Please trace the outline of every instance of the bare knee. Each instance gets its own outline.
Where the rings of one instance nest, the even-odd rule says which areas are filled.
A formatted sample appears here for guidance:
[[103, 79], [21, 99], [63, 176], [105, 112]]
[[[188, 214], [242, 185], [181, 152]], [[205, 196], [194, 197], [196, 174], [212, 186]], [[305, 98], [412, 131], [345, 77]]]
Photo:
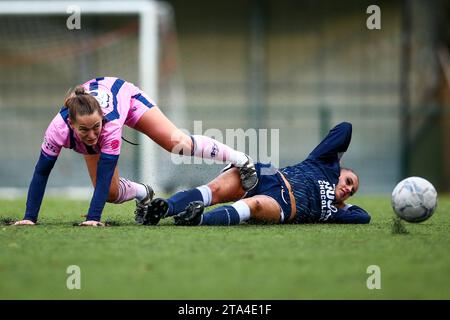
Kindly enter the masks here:
[[107, 198], [106, 202], [110, 203], [114, 203], [117, 200], [118, 196], [118, 192], [116, 192], [112, 190], [110, 190]]
[[249, 205], [251, 213], [251, 218], [257, 221], [261, 221], [274, 223], [278, 223], [280, 220], [280, 208], [274, 199], [264, 196], [257, 196], [257, 198], [253, 198], [245, 199], [243, 200]]
[[[113, 180], [109, 190], [107, 200], [106, 198], [106, 202], [111, 203], [113, 203], [118, 199], [119, 195], [119, 190], [118, 183], [114, 183], [114, 178]], [[96, 182], [94, 179], [93, 184], [94, 190], [96, 187]]]
[[220, 194], [221, 187], [220, 184], [213, 181], [214, 182], [210, 182], [207, 186], [209, 187], [211, 191], [212, 197], [211, 202], [212, 200], [212, 204], [222, 203], [222, 199], [223, 200]]
[[258, 214], [263, 208], [261, 201], [258, 199], [254, 199], [251, 203], [250, 209], [251, 209], [252, 214]]
[[219, 193], [219, 192], [221, 188], [220, 184], [216, 182], [213, 181], [206, 185], [210, 188], [210, 189], [213, 195]]
[[169, 142], [163, 145], [163, 148], [172, 153], [183, 155], [191, 155], [193, 145], [191, 137], [180, 131], [179, 131], [175, 134], [173, 134]]
[[119, 197], [119, 186], [113, 183], [113, 185], [112, 183], [110, 188], [109, 186], [108, 198], [106, 198], [106, 202], [113, 203], [115, 203]]

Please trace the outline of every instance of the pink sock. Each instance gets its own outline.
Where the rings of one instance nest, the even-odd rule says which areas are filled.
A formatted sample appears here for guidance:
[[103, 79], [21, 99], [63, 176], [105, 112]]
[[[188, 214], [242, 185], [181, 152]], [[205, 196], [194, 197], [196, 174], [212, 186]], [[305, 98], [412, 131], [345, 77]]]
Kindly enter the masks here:
[[225, 162], [230, 162], [239, 167], [243, 165], [247, 160], [246, 154], [235, 150], [226, 145], [206, 136], [196, 135], [192, 135], [194, 143], [194, 150], [193, 155], [198, 157], [210, 159], [217, 160]]
[[119, 193], [118, 197], [114, 202], [114, 203], [118, 204], [131, 200], [135, 198], [137, 193], [136, 183], [124, 178], [120, 177], [119, 180]]

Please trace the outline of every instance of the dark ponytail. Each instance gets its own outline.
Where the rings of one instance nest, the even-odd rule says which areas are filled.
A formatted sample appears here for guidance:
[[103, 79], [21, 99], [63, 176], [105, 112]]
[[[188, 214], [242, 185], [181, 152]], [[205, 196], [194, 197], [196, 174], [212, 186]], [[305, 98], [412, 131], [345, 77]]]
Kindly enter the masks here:
[[83, 95], [87, 94], [84, 87], [82, 86], [77, 86], [74, 90], [74, 94], [78, 96], [79, 95]]
[[76, 122], [76, 117], [79, 116], [90, 115], [96, 112], [103, 116], [102, 110], [97, 100], [87, 92], [84, 87], [80, 85], [70, 92], [66, 98], [64, 104], [69, 110], [69, 117], [72, 122]]

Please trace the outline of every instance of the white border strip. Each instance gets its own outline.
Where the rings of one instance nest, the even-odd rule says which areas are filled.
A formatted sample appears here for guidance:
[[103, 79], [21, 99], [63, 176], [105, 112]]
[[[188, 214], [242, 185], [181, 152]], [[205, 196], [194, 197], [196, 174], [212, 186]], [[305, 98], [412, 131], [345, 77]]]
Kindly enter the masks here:
[[143, 0], [138, 1], [4, 1], [0, 1], [0, 15], [4, 14], [9, 15], [18, 15], [22, 14], [27, 15], [42, 15], [46, 14], [53, 15], [66, 15], [68, 6], [76, 6], [80, 7], [82, 13], [105, 14], [140, 14], [144, 12], [155, 10], [155, 4], [153, 1]]

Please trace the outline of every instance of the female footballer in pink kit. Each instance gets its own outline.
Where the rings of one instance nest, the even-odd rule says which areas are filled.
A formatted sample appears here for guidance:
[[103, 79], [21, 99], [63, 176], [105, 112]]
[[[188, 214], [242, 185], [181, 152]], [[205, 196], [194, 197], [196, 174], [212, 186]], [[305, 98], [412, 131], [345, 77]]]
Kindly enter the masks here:
[[136, 198], [136, 222], [142, 219], [153, 196], [153, 190], [149, 186], [131, 181], [119, 176], [117, 165], [121, 147], [122, 127], [126, 125], [144, 133], [167, 151], [210, 159], [219, 159], [225, 162], [230, 162], [239, 168], [243, 188], [248, 191], [255, 186], [258, 180], [254, 164], [248, 156], [208, 137], [197, 135], [188, 136], [180, 130], [167, 118], [147, 95], [133, 84], [114, 77], [103, 77], [93, 79], [78, 87], [67, 97], [62, 108], [52, 121], [46, 130], [39, 160], [38, 160], [28, 192], [25, 215], [23, 220], [17, 221], [14, 225], [34, 225], [37, 219], [49, 175], [62, 148], [69, 148], [84, 155], [91, 180], [95, 189], [90, 204], [86, 220], [80, 225], [93, 226], [104, 226], [100, 221], [105, 202], [120, 203]]

